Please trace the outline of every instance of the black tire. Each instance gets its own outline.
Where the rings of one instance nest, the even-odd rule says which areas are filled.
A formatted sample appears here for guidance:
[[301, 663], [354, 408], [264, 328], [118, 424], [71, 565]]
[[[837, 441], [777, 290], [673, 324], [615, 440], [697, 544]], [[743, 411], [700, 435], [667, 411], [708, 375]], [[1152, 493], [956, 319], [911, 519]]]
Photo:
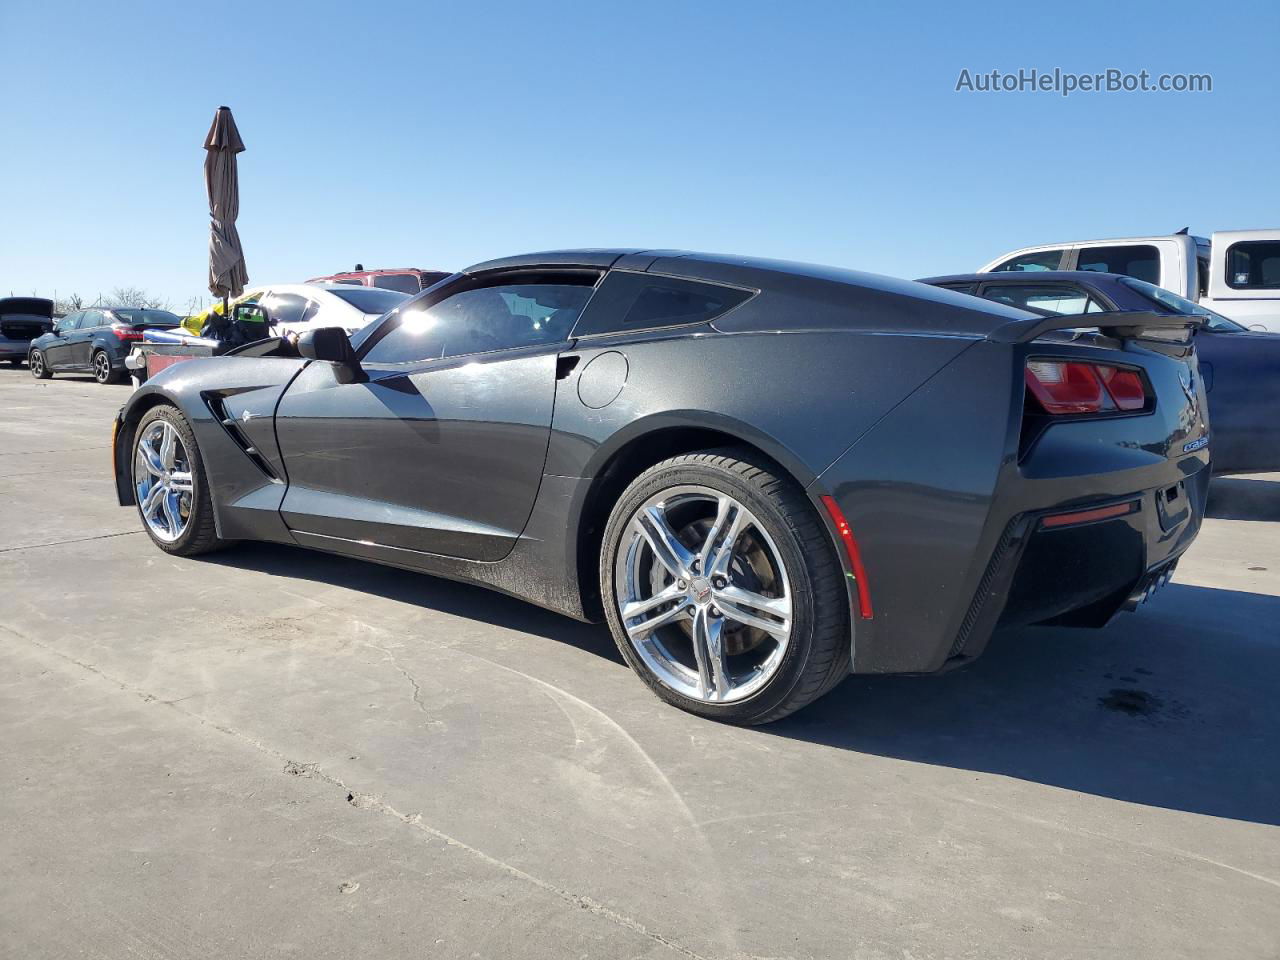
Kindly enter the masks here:
[[225, 548], [235, 542], [222, 539], [217, 535], [208, 484], [201, 455], [193, 433], [184, 416], [174, 406], [160, 405], [148, 410], [141, 419], [132, 437], [129, 455], [132, 489], [137, 490], [137, 479], [133, 474], [136, 458], [135, 453], [139, 439], [146, 435], [147, 428], [157, 420], [164, 420], [175, 428], [187, 452], [192, 480], [191, 510], [186, 527], [176, 540], [166, 541], [158, 537], [142, 515], [141, 504], [137, 505], [142, 526], [154, 544], [167, 553], [184, 557], [191, 557]]
[[[802, 491], [777, 465], [750, 450], [726, 448], [680, 455], [651, 466], [628, 486], [614, 506], [604, 533], [599, 568], [601, 595], [609, 627], [625, 660], [660, 698], [691, 713], [724, 722], [752, 725], [775, 721], [805, 706], [837, 685], [850, 671], [850, 636], [848, 600], [842, 571], [833, 544], [817, 512]], [[791, 637], [780, 664], [768, 683], [745, 699], [716, 704], [686, 696], [663, 683], [634, 648], [623, 627], [614, 586], [618, 547], [635, 512], [650, 498], [669, 488], [697, 484], [730, 495], [756, 516], [774, 542], [790, 575], [794, 611]]]
[[38, 350], [32, 350], [28, 357], [28, 366], [33, 378], [45, 380], [52, 378], [52, 372], [48, 367], [42, 353]]
[[98, 350], [93, 353], [92, 360], [92, 369], [95, 380], [101, 384], [113, 384], [120, 383], [123, 378], [123, 373], [113, 368], [108, 354], [102, 350]]

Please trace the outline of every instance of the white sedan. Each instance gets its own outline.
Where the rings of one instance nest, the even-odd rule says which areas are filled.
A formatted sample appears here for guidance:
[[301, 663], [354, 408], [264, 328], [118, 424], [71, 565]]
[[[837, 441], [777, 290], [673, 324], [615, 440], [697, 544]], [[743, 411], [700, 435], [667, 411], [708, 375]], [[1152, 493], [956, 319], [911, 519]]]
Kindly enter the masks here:
[[297, 334], [307, 330], [328, 327], [341, 327], [350, 335], [408, 299], [408, 294], [388, 289], [341, 284], [315, 283], [271, 284], [262, 289], [253, 300], [265, 307], [270, 316], [275, 335]]

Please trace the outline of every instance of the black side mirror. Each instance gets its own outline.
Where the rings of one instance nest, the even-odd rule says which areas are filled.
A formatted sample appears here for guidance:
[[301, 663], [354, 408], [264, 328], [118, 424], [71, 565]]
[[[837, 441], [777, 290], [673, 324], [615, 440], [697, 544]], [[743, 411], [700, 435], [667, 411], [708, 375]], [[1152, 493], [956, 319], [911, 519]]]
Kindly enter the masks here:
[[368, 378], [362, 368], [345, 330], [336, 326], [305, 331], [298, 337], [297, 348], [301, 357], [332, 363], [335, 368], [335, 376], [339, 383], [367, 382]]

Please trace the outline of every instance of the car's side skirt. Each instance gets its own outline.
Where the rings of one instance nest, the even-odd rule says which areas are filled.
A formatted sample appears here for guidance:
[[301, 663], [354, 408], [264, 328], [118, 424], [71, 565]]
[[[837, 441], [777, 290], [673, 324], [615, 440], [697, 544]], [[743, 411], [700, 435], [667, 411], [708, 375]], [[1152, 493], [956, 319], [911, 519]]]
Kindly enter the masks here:
[[576, 591], [560, 588], [559, 584], [542, 577], [539, 572], [546, 568], [546, 558], [538, 553], [542, 544], [536, 540], [520, 539], [507, 557], [498, 561], [477, 561], [428, 553], [411, 549], [291, 529], [292, 538], [301, 546], [488, 588], [579, 620], [590, 621], [583, 613], [581, 601]]

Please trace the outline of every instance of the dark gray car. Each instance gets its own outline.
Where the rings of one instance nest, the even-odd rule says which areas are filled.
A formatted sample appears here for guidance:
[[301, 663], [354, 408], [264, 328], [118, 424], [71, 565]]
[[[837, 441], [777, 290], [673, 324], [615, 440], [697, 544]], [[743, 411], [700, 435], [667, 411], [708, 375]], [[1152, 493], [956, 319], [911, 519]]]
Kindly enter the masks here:
[[175, 327], [181, 323], [181, 318], [166, 310], [132, 307], [103, 307], [83, 310], [69, 314], [58, 321], [54, 329], [31, 342], [29, 347], [28, 362], [32, 375], [38, 379], [46, 379], [58, 372], [75, 372], [90, 373], [102, 384], [120, 382], [126, 375], [124, 361], [134, 342], [141, 340], [146, 329]]
[[115, 426], [115, 468], [120, 504], [136, 504], [144, 528], [161, 550], [190, 556], [242, 539], [290, 543], [482, 584], [580, 619], [606, 619], [626, 660], [660, 697], [703, 716], [743, 723], [768, 722], [814, 700], [851, 672], [929, 672], [973, 660], [997, 625], [1048, 622], [1098, 626], [1163, 583], [1199, 528], [1208, 476], [1207, 427], [1190, 333], [1198, 319], [1139, 312], [1107, 314], [1090, 337], [1057, 334], [1080, 319], [1049, 318], [919, 284], [832, 268], [735, 257], [656, 251], [583, 250], [521, 256], [476, 265], [408, 301], [351, 339], [336, 328], [254, 345], [235, 356], [193, 360], [159, 374], [130, 397]]
[[31, 341], [52, 329], [54, 304], [51, 299], [34, 297], [0, 297], [0, 360], [7, 360], [15, 366], [20, 364], [27, 359]]

